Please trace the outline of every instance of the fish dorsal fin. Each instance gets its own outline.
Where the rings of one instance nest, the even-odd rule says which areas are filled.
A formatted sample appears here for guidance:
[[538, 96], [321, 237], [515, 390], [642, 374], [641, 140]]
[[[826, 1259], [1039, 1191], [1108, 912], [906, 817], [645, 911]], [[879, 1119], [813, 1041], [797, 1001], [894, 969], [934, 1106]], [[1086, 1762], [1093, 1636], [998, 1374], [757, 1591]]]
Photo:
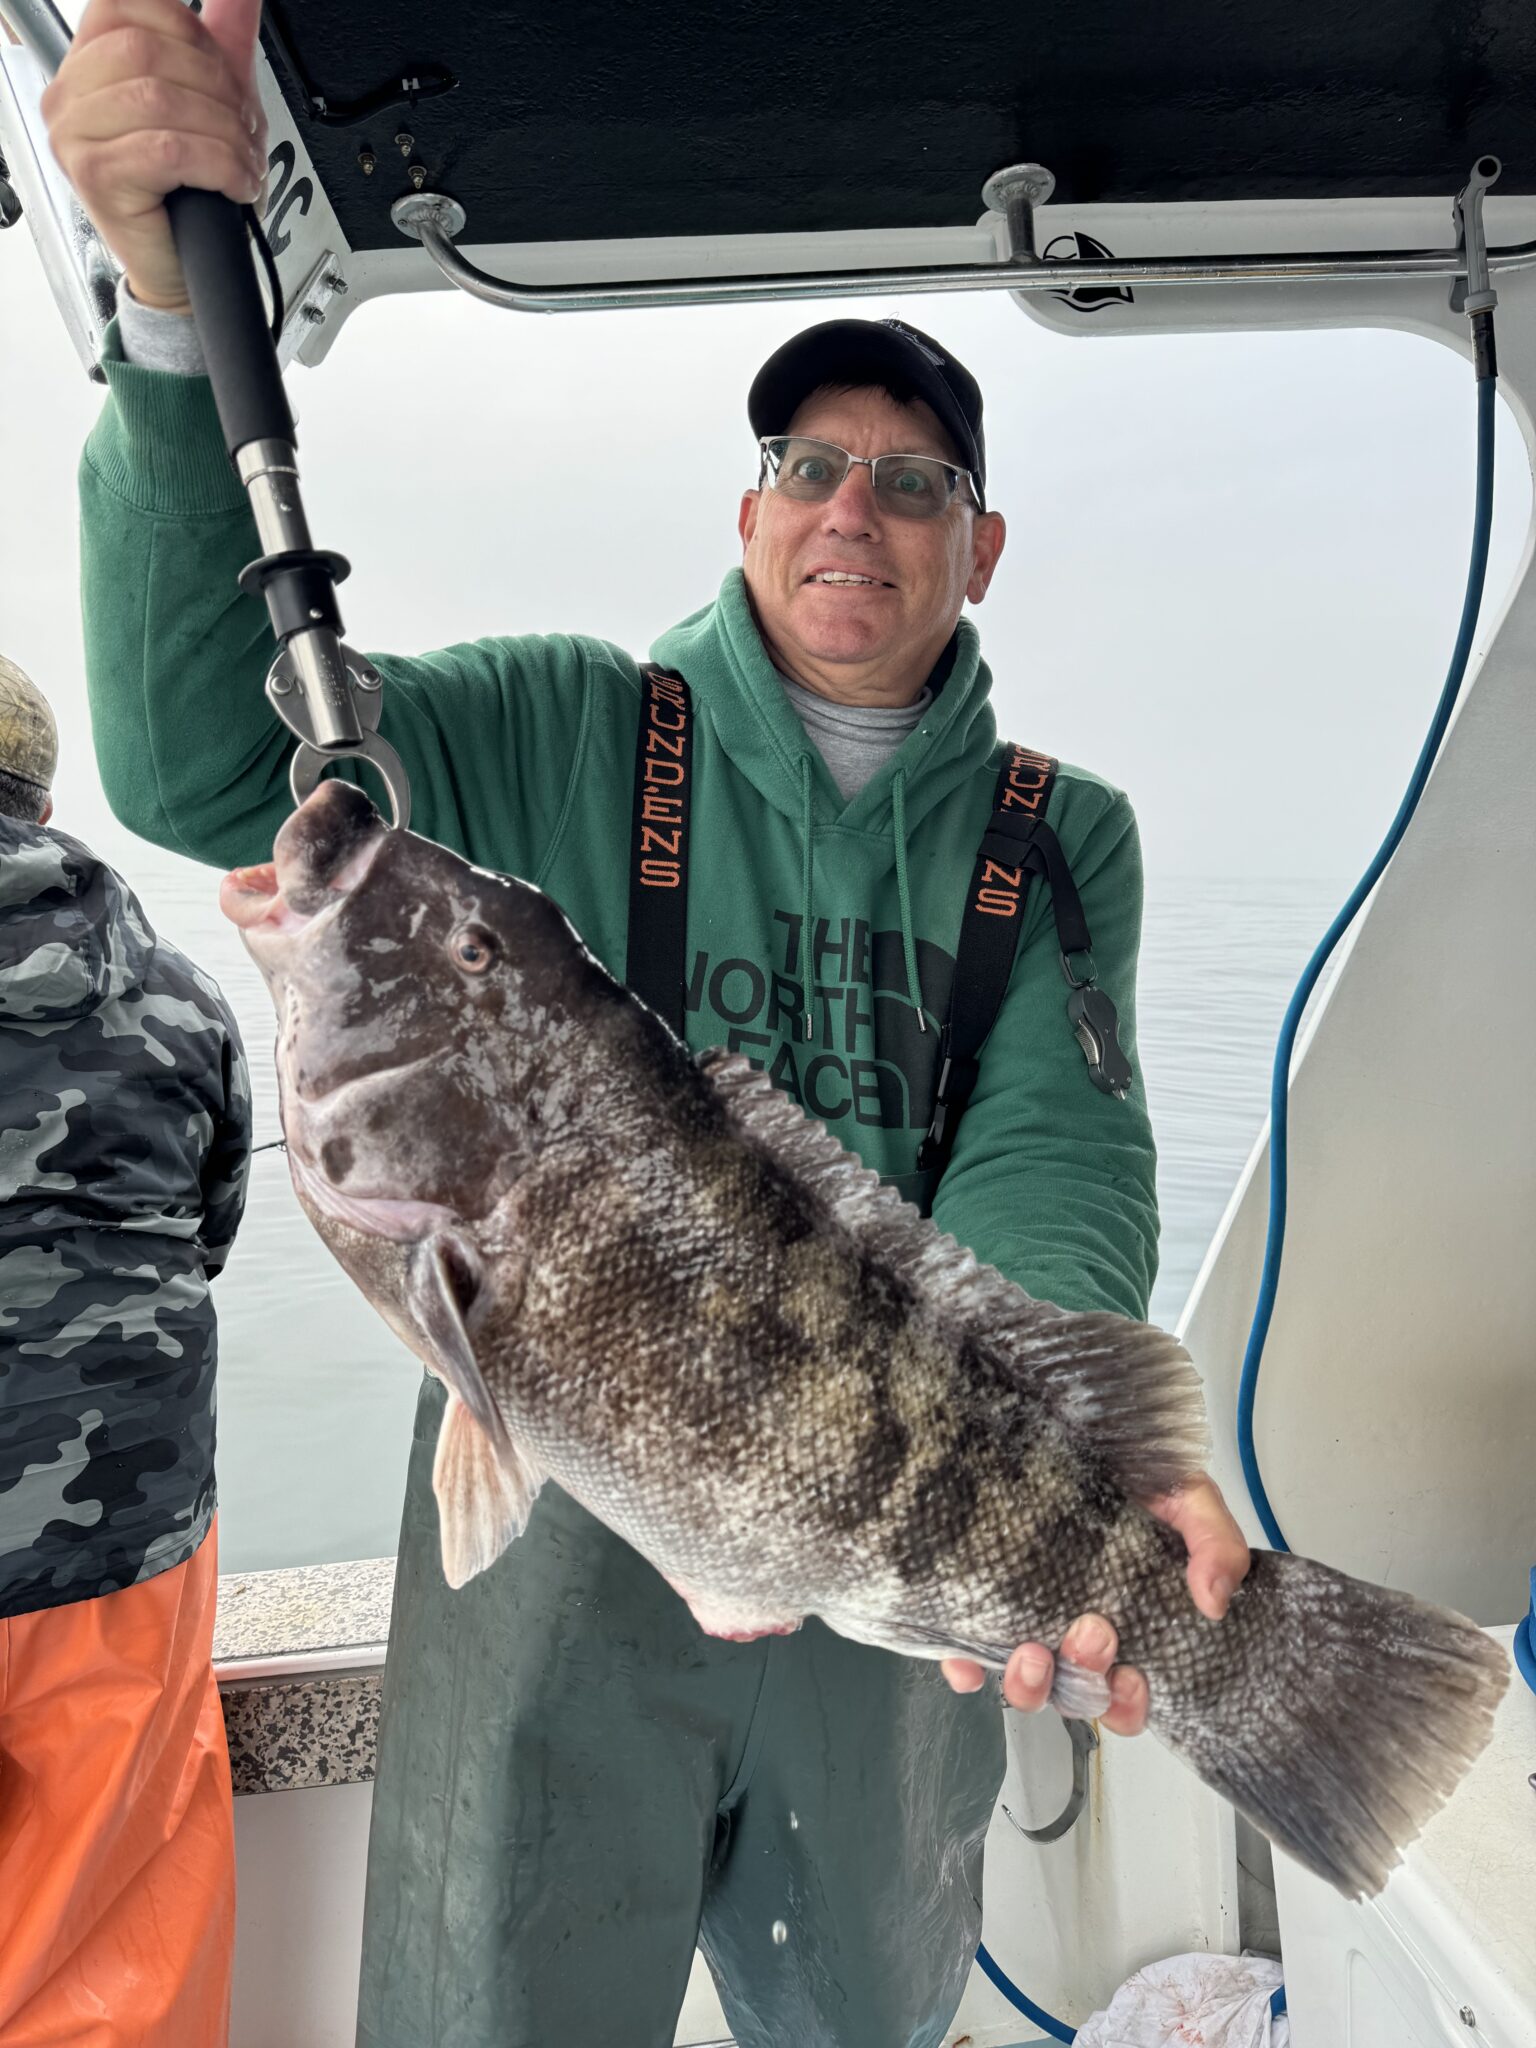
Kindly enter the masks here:
[[1121, 1485], [1137, 1499], [1153, 1499], [1203, 1471], [1210, 1446], [1200, 1382], [1185, 1350], [1164, 1331], [1109, 1312], [1070, 1312], [1037, 1300], [924, 1217], [741, 1055], [713, 1047], [697, 1060], [742, 1138], [758, 1146], [827, 1205], [833, 1218], [994, 1357], [1007, 1360], [1020, 1381], [1110, 1465]]

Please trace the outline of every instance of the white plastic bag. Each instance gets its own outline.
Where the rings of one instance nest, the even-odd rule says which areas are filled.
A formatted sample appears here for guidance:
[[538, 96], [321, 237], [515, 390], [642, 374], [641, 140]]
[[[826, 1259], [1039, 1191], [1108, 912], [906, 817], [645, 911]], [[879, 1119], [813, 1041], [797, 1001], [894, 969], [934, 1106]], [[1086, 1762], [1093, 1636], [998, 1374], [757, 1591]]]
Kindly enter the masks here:
[[1279, 1965], [1267, 1957], [1190, 1953], [1148, 1965], [1120, 1988], [1105, 2011], [1095, 2014], [1077, 2030], [1076, 2048], [1289, 2048], [1289, 2021], [1283, 2016], [1271, 2017], [1270, 2002], [1283, 1977]]

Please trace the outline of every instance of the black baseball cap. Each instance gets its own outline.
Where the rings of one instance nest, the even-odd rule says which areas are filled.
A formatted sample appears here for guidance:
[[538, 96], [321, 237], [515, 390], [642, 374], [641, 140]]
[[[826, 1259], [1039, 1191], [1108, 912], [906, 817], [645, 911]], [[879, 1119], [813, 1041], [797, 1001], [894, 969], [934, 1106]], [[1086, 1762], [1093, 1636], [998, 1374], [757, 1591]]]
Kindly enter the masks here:
[[876, 320], [839, 319], [814, 326], [791, 338], [765, 362], [753, 382], [746, 401], [750, 424], [759, 438], [785, 433], [798, 406], [814, 391], [824, 386], [878, 384], [888, 377], [912, 388], [931, 408], [954, 441], [964, 466], [972, 471], [984, 504], [985, 462], [981, 391], [974, 377], [933, 338], [897, 319]]

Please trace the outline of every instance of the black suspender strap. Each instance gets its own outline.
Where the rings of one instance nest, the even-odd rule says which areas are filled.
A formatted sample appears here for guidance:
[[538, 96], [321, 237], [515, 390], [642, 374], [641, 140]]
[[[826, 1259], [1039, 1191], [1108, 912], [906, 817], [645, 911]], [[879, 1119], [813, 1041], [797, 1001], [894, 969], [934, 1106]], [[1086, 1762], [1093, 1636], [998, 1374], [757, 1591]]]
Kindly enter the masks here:
[[1133, 1076], [1117, 1038], [1117, 1019], [1112, 1001], [1096, 984], [1089, 932], [1078, 893], [1060, 843], [1045, 817], [1058, 763], [1023, 746], [1011, 746], [1000, 771], [993, 811], [981, 839], [961, 926], [949, 1016], [940, 1038], [938, 1078], [930, 1127], [917, 1155], [920, 1170], [938, 1174], [948, 1162], [959, 1120], [978, 1079], [980, 1053], [1001, 1008], [1014, 962], [1031, 877], [1042, 875], [1049, 889], [1063, 972], [1071, 990], [1067, 1006], [1069, 1023], [1083, 1048], [1094, 1086], [1118, 1097], [1127, 1092]]
[[642, 702], [638, 729], [632, 823], [626, 975], [628, 986], [682, 1037], [685, 1019], [687, 899], [694, 711], [688, 686], [678, 673], [649, 666], [642, 671]]

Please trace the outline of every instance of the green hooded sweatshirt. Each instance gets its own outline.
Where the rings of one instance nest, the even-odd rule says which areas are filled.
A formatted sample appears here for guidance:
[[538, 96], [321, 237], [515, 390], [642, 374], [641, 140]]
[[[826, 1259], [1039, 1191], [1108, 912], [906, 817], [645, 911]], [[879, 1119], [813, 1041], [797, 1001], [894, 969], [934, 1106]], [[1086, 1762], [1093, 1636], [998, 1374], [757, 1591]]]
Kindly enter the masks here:
[[[852, 802], [845, 804], [767, 659], [738, 569], [729, 572], [715, 600], [656, 641], [653, 658], [685, 675], [696, 704], [687, 939], [687, 1042], [740, 1048], [880, 1174], [915, 1193], [964, 900], [1002, 759], [976, 628], [961, 620], [948, 673], [920, 724]], [[84, 642], [101, 781], [119, 818], [143, 837], [221, 867], [263, 861], [290, 806], [287, 735], [261, 692], [273, 648], [263, 603], [238, 591], [237, 572], [261, 552], [245, 495], [229, 465], [207, 381], [132, 366], [108, 349], [109, 400], [87, 445], [82, 472]], [[382, 729], [411, 778], [414, 830], [549, 891], [614, 974], [625, 973], [630, 824], [641, 679], [634, 657], [595, 638], [554, 635], [485, 639], [418, 656], [374, 656], [384, 680]], [[1144, 1315], [1156, 1262], [1154, 1155], [1141, 1079], [1122, 1102], [1095, 1089], [1071, 1032], [1049, 900], [1038, 882], [1030, 892], [1011, 982], [932, 1210], [937, 1223], [1036, 1295], [1069, 1306]], [[1063, 765], [1048, 811], [1082, 895], [1101, 983], [1119, 1007], [1126, 1049], [1135, 1064], [1135, 969], [1143, 888], [1138, 838], [1127, 798], [1084, 771]]]

